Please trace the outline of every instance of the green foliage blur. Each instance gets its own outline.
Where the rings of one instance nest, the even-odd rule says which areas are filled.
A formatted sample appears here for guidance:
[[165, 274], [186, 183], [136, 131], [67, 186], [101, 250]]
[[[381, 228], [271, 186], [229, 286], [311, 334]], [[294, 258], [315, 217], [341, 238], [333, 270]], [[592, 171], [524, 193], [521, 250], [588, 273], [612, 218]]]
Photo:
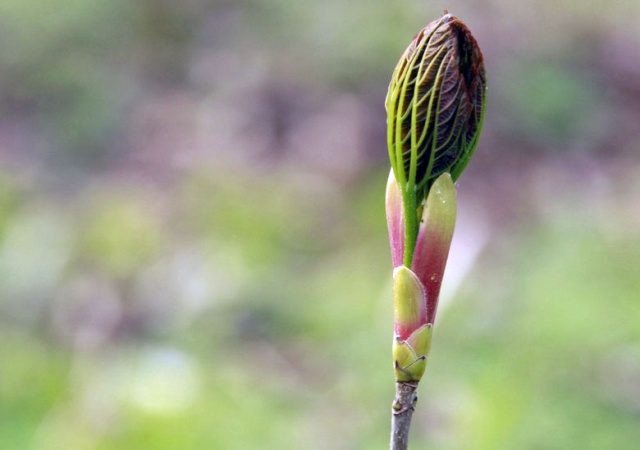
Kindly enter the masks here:
[[0, 3], [0, 448], [22, 450], [199, 449], [379, 449], [387, 446], [394, 377], [391, 365], [391, 266], [382, 201], [388, 170], [383, 102], [393, 66], [415, 32], [446, 9], [466, 22], [484, 50], [490, 95], [485, 129], [474, 159], [458, 184], [459, 221], [444, 285], [433, 345], [412, 430], [412, 448], [492, 450], [541, 449], [636, 449], [640, 440], [640, 114], [640, 2], [626, 0], [606, 5], [595, 1], [424, 1], [154, 0], [6, 0]]

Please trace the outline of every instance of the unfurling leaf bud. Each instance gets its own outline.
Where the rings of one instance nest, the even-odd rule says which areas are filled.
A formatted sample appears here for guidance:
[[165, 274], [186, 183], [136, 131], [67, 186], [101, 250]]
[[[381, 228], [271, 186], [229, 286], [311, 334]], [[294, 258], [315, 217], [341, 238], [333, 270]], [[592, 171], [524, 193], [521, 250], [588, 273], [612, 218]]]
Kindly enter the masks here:
[[394, 270], [394, 332], [393, 354], [396, 379], [400, 382], [418, 382], [425, 371], [441, 286], [455, 225], [456, 213], [456, 193], [454, 183], [467, 165], [477, 146], [484, 118], [486, 95], [486, 80], [482, 54], [475, 39], [464, 23], [446, 12], [441, 18], [430, 23], [415, 37], [400, 59], [394, 71], [386, 99], [388, 149], [392, 167], [387, 186], [385, 203]]
[[433, 182], [441, 173], [449, 172], [455, 182], [466, 166], [477, 145], [483, 121], [486, 92], [486, 81], [482, 54], [475, 39], [464, 23], [450, 13], [430, 23], [415, 37], [400, 59], [393, 74], [386, 99], [388, 147], [394, 174], [402, 191], [415, 191], [414, 204], [416, 209], [425, 197]]

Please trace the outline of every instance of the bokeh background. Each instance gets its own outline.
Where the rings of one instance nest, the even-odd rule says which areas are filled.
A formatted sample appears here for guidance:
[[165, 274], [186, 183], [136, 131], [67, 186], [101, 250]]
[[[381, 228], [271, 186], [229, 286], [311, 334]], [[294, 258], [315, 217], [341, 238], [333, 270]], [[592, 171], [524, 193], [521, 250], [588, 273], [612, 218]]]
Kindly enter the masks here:
[[459, 183], [459, 221], [446, 278], [430, 362], [412, 432], [413, 449], [636, 449], [640, 434], [640, 2], [581, 0], [394, 1], [190, 0], [3, 0], [0, 4], [0, 449], [378, 449], [387, 447], [390, 406], [394, 391], [390, 349], [392, 335], [391, 266], [382, 203], [388, 170], [383, 103], [389, 78], [401, 52], [421, 27], [447, 9], [467, 22], [484, 51], [490, 86], [485, 130], [475, 157]]

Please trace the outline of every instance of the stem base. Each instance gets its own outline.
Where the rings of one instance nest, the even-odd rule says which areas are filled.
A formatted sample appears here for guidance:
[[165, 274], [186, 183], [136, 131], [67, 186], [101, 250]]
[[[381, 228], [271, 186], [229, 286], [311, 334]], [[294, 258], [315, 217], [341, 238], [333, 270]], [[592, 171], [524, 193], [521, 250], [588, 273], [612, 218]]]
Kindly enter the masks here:
[[396, 382], [396, 395], [392, 407], [392, 425], [390, 450], [407, 450], [408, 446], [410, 426], [417, 398], [416, 390], [419, 382]]

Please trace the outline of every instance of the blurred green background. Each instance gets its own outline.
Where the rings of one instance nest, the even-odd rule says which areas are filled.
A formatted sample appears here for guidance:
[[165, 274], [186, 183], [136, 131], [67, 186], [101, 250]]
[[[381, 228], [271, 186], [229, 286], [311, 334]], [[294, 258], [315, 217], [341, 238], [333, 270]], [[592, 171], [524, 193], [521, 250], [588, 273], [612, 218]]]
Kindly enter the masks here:
[[640, 443], [640, 1], [473, 1], [111, 0], [5, 0], [0, 3], [0, 449], [378, 449], [387, 447], [390, 406], [394, 390], [390, 351], [392, 334], [391, 267], [382, 202], [388, 170], [383, 101], [396, 60], [417, 31], [447, 9], [467, 22], [484, 51], [490, 86], [486, 127], [475, 157], [459, 184], [459, 221], [446, 278], [430, 361], [412, 431], [414, 449], [636, 449]]

